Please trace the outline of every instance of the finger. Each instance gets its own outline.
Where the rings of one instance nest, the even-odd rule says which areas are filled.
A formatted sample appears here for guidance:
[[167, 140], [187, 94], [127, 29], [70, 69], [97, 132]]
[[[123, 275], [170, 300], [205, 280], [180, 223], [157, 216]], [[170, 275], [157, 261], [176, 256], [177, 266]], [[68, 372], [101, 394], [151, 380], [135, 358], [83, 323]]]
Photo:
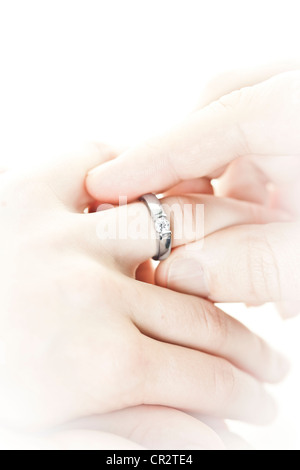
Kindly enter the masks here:
[[135, 276], [136, 280], [138, 280], [142, 282], [150, 284], [154, 284], [155, 282], [155, 270], [153, 262], [149, 260], [143, 263], [137, 268]]
[[235, 419], [258, 423], [267, 423], [274, 419], [276, 412], [276, 406], [261, 384], [250, 376], [240, 371], [223, 359], [217, 358], [194, 350], [155, 341], [145, 337], [146, 344], [149, 354], [147, 368], [147, 380], [144, 385], [143, 402], [149, 404], [158, 404], [184, 410], [222, 418]]
[[[299, 167], [299, 160], [297, 157], [297, 168], [295, 168], [295, 162], [287, 161], [286, 157], [282, 157], [282, 163], [269, 159], [265, 159], [265, 166], [262, 158], [256, 159], [248, 158], [241, 158], [232, 163], [228, 169], [218, 182], [217, 189], [217, 194], [226, 197], [230, 197], [242, 200], [254, 202], [262, 204], [267, 204], [270, 200], [270, 194], [267, 188], [267, 183], [273, 181], [279, 184], [278, 177], [283, 184], [284, 175], [288, 172], [287, 178], [289, 186], [291, 181], [297, 174], [297, 180], [300, 174]], [[198, 108], [204, 107], [225, 95], [245, 87], [249, 87], [259, 83], [285, 71], [300, 70], [300, 61], [284, 61], [252, 69], [234, 70], [221, 74], [210, 82], [205, 89], [199, 102]], [[284, 196], [281, 200], [281, 205], [274, 206], [286, 210], [290, 210], [296, 199], [294, 197], [289, 204], [285, 203], [286, 199], [287, 188], [285, 186], [284, 191]], [[298, 213], [294, 209], [293, 213]]]
[[[300, 210], [299, 203], [300, 196], [299, 177], [296, 181], [283, 184], [279, 187], [275, 188], [274, 189], [271, 196], [271, 207], [289, 212], [299, 219], [300, 214]], [[300, 171], [295, 175], [300, 176]]]
[[278, 156], [275, 158], [253, 156], [240, 158], [230, 164], [225, 172], [217, 182], [216, 192], [219, 196], [228, 197], [259, 203], [274, 208], [285, 210], [296, 215], [300, 214], [298, 205], [299, 193], [300, 159], [297, 157], [282, 157]]
[[300, 296], [297, 286], [297, 281], [300, 275], [300, 268], [299, 264], [300, 254], [299, 238], [300, 228], [299, 224], [294, 223], [276, 224], [232, 227], [214, 234], [207, 238], [203, 246], [194, 245], [194, 249], [190, 252], [181, 248], [177, 250], [164, 262], [158, 268], [156, 278], [158, 284], [183, 292], [201, 296], [217, 302], [244, 302], [250, 304], [256, 303], [290, 301], [300, 300]]
[[[203, 108], [227, 94], [239, 89], [252, 86], [268, 79], [278, 74], [288, 71], [299, 70], [300, 66], [300, 61], [281, 61], [283, 62], [274, 63], [249, 69], [238, 70], [234, 70], [221, 74], [209, 82], [204, 91], [198, 105], [198, 109]], [[208, 179], [200, 178], [201, 183], [199, 188], [197, 179], [190, 182], [186, 182], [180, 183], [169, 191], [165, 196], [187, 193], [196, 193], [200, 192], [205, 193], [210, 193], [211, 187]], [[244, 198], [239, 194], [238, 199], [247, 200], [254, 202], [259, 202], [252, 191], [250, 199], [246, 194]], [[256, 170], [260, 179], [262, 173], [253, 166], [251, 170]], [[247, 173], [240, 173], [239, 178], [247, 176]], [[246, 179], [248, 187], [250, 181]], [[228, 195], [224, 192], [221, 192], [224, 196]], [[236, 185], [233, 190], [237, 190]], [[242, 187], [241, 183], [238, 187]], [[230, 196], [227, 197], [236, 197]]]
[[208, 83], [203, 92], [198, 104], [198, 109], [204, 107], [217, 100], [221, 97], [241, 88], [250, 87], [271, 78], [276, 75], [286, 72], [300, 69], [300, 60], [289, 60], [287, 61], [279, 61], [277, 62], [250, 68], [246, 68], [238, 70], [230, 70], [217, 76]]
[[300, 137], [298, 130], [300, 126], [299, 92], [300, 88], [300, 71], [284, 73], [252, 87], [245, 88], [225, 96], [191, 115], [180, 125], [169, 132], [127, 152], [117, 159], [93, 170], [87, 177], [87, 188], [91, 195], [98, 199], [115, 202], [119, 195], [127, 195], [131, 200], [148, 192], [161, 192], [183, 180], [210, 175], [214, 171], [229, 163], [239, 157], [247, 155], [299, 155]]
[[[267, 182], [274, 180], [270, 174], [275, 164], [274, 160], [268, 162], [268, 167], [267, 171], [260, 167], [261, 157], [257, 161], [257, 167], [251, 158], [242, 158], [238, 159], [230, 165], [228, 169], [218, 182], [217, 189], [217, 194], [226, 197], [230, 197], [242, 200], [263, 204], [268, 204], [270, 196], [267, 186]], [[229, 71], [218, 76], [209, 82], [203, 92], [198, 104], [198, 109], [204, 107], [223, 96], [243, 88], [252, 86], [283, 72], [300, 69], [300, 61], [284, 61], [266, 65], [255, 68]], [[287, 167], [289, 171], [288, 177], [289, 183], [294, 174], [300, 175], [299, 168], [295, 172], [293, 169], [294, 166], [284, 158], [280, 170], [275, 173], [275, 179], [282, 178], [282, 174]], [[277, 206], [289, 210], [286, 203], [284, 206]], [[299, 165], [299, 160], [297, 157], [297, 165]]]
[[294, 318], [294, 317], [299, 315], [300, 311], [300, 301], [293, 301], [295, 302], [287, 301], [283, 301], [278, 303], [277, 304], [277, 308], [281, 316], [285, 319]]
[[241, 200], [251, 202], [258, 204], [263, 204], [267, 205], [269, 201], [269, 192], [267, 186], [268, 180], [265, 174], [258, 168], [257, 168], [249, 158], [240, 158], [230, 164], [224, 174], [217, 180], [216, 194], [225, 197], [233, 198], [237, 200]]
[[[162, 200], [163, 207], [171, 224], [173, 248], [199, 240], [221, 229], [234, 225], [262, 223], [266, 223], [277, 220], [291, 220], [284, 212], [272, 211], [261, 206], [208, 195], [186, 195], [179, 197], [171, 197]], [[122, 206], [115, 209], [79, 216], [85, 223], [86, 229], [76, 229], [78, 236], [84, 237], [85, 243], [90, 240], [93, 253], [101, 246], [98, 240], [102, 240], [106, 248], [114, 259], [126, 269], [135, 269], [142, 263], [157, 254], [157, 240], [153, 221], [145, 204], [141, 202]]]
[[63, 203], [73, 209], [81, 211], [95, 201], [87, 191], [85, 185], [85, 176], [88, 170], [92, 168], [96, 165], [100, 165], [116, 157], [119, 151], [105, 144], [93, 143], [83, 145], [75, 150], [64, 155], [60, 155], [56, 160], [51, 162], [51, 166], [45, 171], [43, 170], [44, 177], [55, 193]]
[[184, 413], [174, 409], [154, 406], [138, 406], [107, 414], [84, 419], [71, 424], [72, 428], [78, 428], [109, 432], [119, 436], [125, 439], [130, 439], [145, 448], [152, 449], [189, 449], [224, 450], [222, 442], [214, 431], [198, 420]]
[[136, 286], [128, 284], [127, 291], [131, 294], [130, 298], [134, 299], [130, 311], [130, 316], [135, 325], [146, 335], [161, 341], [186, 347], [224, 358], [240, 369], [254, 376], [259, 380], [271, 383], [276, 383], [283, 379], [289, 369], [286, 359], [267, 345], [264, 341], [236, 320], [219, 309], [211, 302], [191, 296], [187, 296], [151, 285], [140, 285], [138, 303], [136, 303]]
[[213, 188], [209, 179], [207, 178], [198, 178], [187, 181], [184, 181], [175, 186], [170, 189], [165, 193], [164, 192], [164, 197], [176, 196], [186, 194], [214, 194]]

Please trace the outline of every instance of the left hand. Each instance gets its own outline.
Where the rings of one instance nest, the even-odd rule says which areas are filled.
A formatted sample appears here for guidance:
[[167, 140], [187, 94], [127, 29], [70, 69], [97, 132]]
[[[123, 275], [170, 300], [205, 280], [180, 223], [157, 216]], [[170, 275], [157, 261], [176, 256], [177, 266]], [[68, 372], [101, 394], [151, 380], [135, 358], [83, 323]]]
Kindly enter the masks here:
[[[88, 168], [115, 155], [108, 147], [93, 145], [40, 172], [23, 175], [8, 171], [0, 176], [0, 219], [2, 229], [0, 233], [0, 306], [1, 344], [5, 353], [0, 362], [0, 420], [10, 426], [24, 429], [44, 429], [76, 419], [142, 404], [167, 406], [222, 418], [242, 419], [257, 422], [269, 422], [275, 415], [274, 404], [261, 383], [281, 381], [287, 371], [285, 360], [245, 327], [208, 301], [134, 280], [135, 268], [156, 253], [156, 237], [149, 237], [148, 226], [154, 232], [153, 222], [145, 205], [141, 202], [128, 206], [97, 213], [83, 214], [83, 209], [93, 202], [84, 189], [84, 176]], [[180, 203], [189, 202], [192, 206], [205, 201], [207, 210], [205, 230], [206, 236], [231, 224], [254, 223], [258, 214], [261, 221], [275, 220], [279, 215], [259, 207], [254, 211], [250, 203], [218, 199], [208, 195], [182, 198], [166, 198], [165, 203]], [[126, 226], [131, 227], [130, 210], [133, 217], [133, 236], [138, 224], [144, 231], [141, 238], [130, 237], [126, 231], [123, 238], [98, 236], [103, 227], [111, 228], [121, 214]], [[176, 246], [194, 240], [183, 235], [174, 241]], [[176, 219], [172, 229], [176, 234]]]

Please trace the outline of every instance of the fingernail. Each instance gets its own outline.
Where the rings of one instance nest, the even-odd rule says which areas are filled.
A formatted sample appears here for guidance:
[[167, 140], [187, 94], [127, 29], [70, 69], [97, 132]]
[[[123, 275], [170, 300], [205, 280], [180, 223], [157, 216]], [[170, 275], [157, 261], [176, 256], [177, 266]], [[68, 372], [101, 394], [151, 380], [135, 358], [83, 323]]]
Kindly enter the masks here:
[[205, 297], [209, 297], [209, 290], [206, 273], [204, 271], [200, 263], [196, 260], [192, 258], [185, 258], [183, 259], [176, 259], [170, 264], [167, 276], [167, 284], [169, 288], [175, 290]]

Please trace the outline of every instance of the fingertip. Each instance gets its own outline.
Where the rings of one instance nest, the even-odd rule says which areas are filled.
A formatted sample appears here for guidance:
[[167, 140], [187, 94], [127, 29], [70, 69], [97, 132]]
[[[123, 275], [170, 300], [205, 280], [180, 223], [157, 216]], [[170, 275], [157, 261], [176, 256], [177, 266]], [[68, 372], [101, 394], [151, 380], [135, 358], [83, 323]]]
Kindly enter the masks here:
[[168, 261], [166, 260], [167, 261], [160, 262], [155, 271], [155, 284], [161, 287], [167, 288], [168, 286]]
[[300, 302], [298, 301], [284, 301], [277, 303], [277, 308], [282, 318], [287, 320], [290, 319], [297, 317], [300, 313]]
[[102, 202], [109, 202], [115, 204], [119, 202], [119, 187], [118, 172], [115, 171], [115, 159], [114, 161], [110, 161], [103, 164], [90, 170], [86, 175], [85, 184], [87, 192], [95, 199]]

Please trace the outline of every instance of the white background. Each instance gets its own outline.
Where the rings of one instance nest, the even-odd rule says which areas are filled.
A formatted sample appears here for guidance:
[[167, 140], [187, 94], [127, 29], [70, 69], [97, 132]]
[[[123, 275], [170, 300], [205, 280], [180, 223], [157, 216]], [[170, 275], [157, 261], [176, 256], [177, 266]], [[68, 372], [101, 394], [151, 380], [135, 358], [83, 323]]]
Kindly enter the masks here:
[[[30, 165], [50, 157], [65, 142], [83, 139], [103, 140], [111, 143], [132, 144], [171, 126], [193, 108], [207, 79], [225, 70], [299, 56], [300, 40], [299, 14], [300, 6], [299, 1], [253, 0], [171, 0], [97, 0], [37, 0], [0, 0], [0, 165]], [[235, 313], [285, 352], [294, 363], [290, 378], [282, 386], [272, 389], [278, 398], [280, 409], [278, 421], [269, 428], [255, 428], [238, 424], [232, 426], [257, 448], [300, 448], [299, 422], [300, 410], [298, 403], [300, 392], [299, 358], [300, 346], [300, 319], [283, 324], [271, 307], [247, 310], [239, 306], [226, 306], [229, 313]]]

